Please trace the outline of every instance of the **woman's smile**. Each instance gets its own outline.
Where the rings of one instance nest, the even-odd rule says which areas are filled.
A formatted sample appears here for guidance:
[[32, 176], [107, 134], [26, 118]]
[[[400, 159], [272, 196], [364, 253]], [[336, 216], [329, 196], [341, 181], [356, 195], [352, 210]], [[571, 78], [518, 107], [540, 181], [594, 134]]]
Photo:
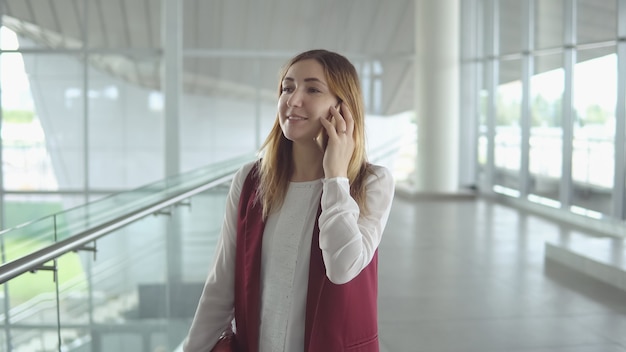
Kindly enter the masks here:
[[308, 118], [299, 116], [298, 116], [293, 115], [288, 117], [288, 120], [293, 121], [299, 121], [308, 120]]

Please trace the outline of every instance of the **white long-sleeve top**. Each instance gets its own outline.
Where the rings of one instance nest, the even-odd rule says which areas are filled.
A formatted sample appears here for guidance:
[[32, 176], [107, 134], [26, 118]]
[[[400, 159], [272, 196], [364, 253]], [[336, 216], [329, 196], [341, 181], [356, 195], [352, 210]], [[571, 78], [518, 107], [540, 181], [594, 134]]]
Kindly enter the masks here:
[[[350, 195], [350, 187], [347, 178], [335, 178], [291, 183], [280, 211], [275, 212], [267, 218], [263, 236], [261, 266], [261, 317], [259, 352], [290, 351], [303, 351], [306, 298], [307, 293], [311, 238], [320, 201], [322, 209], [319, 219], [319, 242], [328, 278], [334, 283], [340, 284], [348, 282], [359, 274], [370, 262], [380, 242], [388, 217], [394, 193], [394, 182], [391, 174], [385, 167], [373, 165], [373, 174], [366, 180], [366, 194], [367, 214], [361, 214], [358, 205]], [[225, 216], [214, 262], [209, 272], [192, 325], [184, 344], [184, 352], [210, 351], [223, 331], [227, 329], [234, 316], [234, 279], [236, 248], [237, 209], [242, 186], [254, 163], [249, 163], [240, 169], [233, 179], [226, 203]]]

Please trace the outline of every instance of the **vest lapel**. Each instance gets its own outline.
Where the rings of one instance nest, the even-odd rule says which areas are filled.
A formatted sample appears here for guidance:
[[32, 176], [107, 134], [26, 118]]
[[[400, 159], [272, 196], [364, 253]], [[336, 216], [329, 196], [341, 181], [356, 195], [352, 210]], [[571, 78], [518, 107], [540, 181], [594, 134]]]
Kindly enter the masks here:
[[321, 204], [317, 213], [311, 242], [310, 263], [306, 307], [305, 330], [305, 351], [309, 350], [311, 342], [311, 335], [315, 336], [314, 331], [316, 330], [318, 309], [326, 278], [325, 268], [319, 243], [319, 227], [318, 220], [321, 213]]
[[239, 350], [243, 352], [258, 352], [260, 312], [260, 279], [262, 236], [265, 225], [262, 216], [261, 205], [255, 200], [258, 182], [256, 168], [256, 164], [249, 173], [243, 186], [240, 198], [237, 228], [237, 243], [235, 277], [235, 314], [237, 341]]

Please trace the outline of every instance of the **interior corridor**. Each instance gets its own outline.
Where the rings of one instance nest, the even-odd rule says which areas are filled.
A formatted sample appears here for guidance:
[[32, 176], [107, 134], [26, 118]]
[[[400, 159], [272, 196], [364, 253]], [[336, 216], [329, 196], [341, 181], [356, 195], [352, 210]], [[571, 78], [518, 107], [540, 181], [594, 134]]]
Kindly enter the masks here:
[[379, 315], [381, 352], [500, 352], [509, 351], [534, 352], [626, 352], [626, 292], [576, 273], [553, 262], [544, 262], [544, 242], [571, 235], [579, 230], [562, 226], [550, 220], [480, 198], [409, 199], [397, 194], [379, 252]]

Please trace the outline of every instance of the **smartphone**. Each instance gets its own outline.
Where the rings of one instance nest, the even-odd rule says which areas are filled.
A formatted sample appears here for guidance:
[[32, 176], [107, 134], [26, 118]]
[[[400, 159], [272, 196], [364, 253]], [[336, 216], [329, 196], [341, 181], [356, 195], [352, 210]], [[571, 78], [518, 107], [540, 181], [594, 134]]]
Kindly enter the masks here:
[[[335, 108], [340, 112], [341, 105], [342, 101], [340, 98], [339, 101], [337, 105], [335, 105]], [[332, 118], [332, 114], [328, 114], [330, 115], [326, 118], [330, 121]]]

